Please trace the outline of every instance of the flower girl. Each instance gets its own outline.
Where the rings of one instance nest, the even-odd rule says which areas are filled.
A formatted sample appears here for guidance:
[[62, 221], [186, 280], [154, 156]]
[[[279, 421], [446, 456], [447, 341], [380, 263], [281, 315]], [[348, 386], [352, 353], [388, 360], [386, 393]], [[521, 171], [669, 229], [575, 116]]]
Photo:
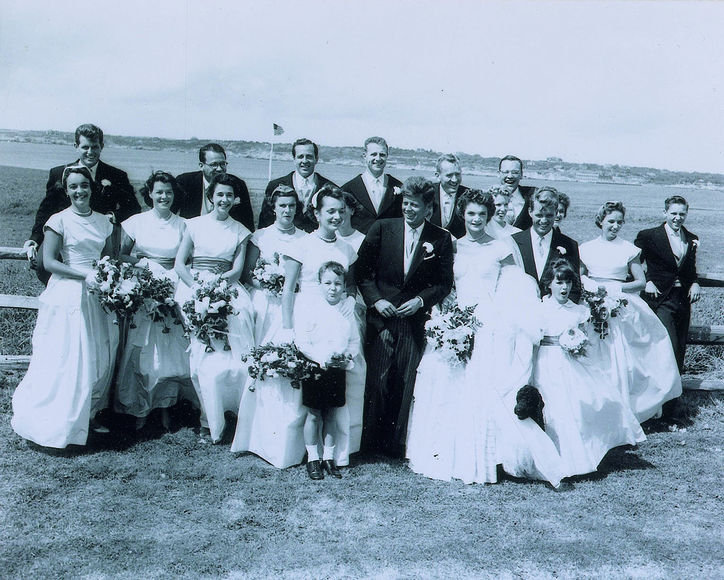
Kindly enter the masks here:
[[587, 336], [584, 331], [590, 313], [588, 308], [574, 303], [568, 296], [579, 282], [577, 274], [565, 259], [555, 260], [543, 276], [542, 284], [549, 294], [543, 298], [540, 309], [540, 322], [543, 334], [535, 362], [533, 382], [543, 397], [545, 429], [558, 448], [567, 476], [594, 472], [609, 449], [626, 444], [635, 444], [646, 439], [639, 423], [613, 381], [606, 380], [607, 376], [601, 358], [586, 354]]
[[[326, 262], [319, 270], [320, 295], [318, 299], [296, 313], [294, 324], [295, 342], [304, 355], [319, 365], [320, 369], [313, 377], [302, 381], [302, 401], [308, 411], [304, 427], [304, 440], [308, 455], [307, 472], [312, 480], [323, 479], [325, 470], [332, 477], [341, 478], [341, 473], [334, 461], [335, 443], [335, 421], [328, 411], [345, 405], [346, 372], [352, 365], [352, 359], [360, 350], [359, 332], [352, 312], [345, 315], [339, 307], [345, 296], [345, 269], [340, 263]], [[323, 454], [321, 463], [319, 457], [319, 443], [320, 421], [323, 435]]]

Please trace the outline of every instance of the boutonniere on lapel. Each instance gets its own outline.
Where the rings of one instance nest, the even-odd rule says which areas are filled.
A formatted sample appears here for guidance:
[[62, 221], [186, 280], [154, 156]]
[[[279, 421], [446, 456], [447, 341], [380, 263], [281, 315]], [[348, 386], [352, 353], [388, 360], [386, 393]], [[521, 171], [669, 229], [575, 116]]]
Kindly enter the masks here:
[[106, 179], [102, 179], [100, 183], [101, 185], [101, 193], [106, 193], [106, 189], [110, 187], [111, 187], [112, 184], [110, 180]]
[[556, 249], [558, 253], [562, 256], [564, 256], [567, 252], [566, 248], [565, 248], [562, 246], [557, 246]]
[[394, 196], [398, 196], [401, 195], [401, 188], [398, 186], [394, 186], [393, 189], [393, 194]]
[[691, 242], [692, 247], [696, 250], [699, 246], [699, 240], [697, 239], [692, 239]]
[[435, 256], [434, 252], [434, 248], [433, 245], [429, 242], [424, 242], [422, 245], [423, 252], [424, 252], [423, 256], [423, 260], [431, 259]]

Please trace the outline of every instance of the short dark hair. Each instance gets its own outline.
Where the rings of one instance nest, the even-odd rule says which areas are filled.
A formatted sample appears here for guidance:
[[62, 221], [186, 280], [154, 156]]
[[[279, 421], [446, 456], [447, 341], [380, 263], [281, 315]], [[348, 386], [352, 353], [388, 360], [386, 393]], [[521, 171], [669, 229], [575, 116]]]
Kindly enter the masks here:
[[421, 197], [426, 206], [433, 203], [436, 190], [436, 184], [429, 180], [421, 176], [413, 176], [404, 181], [399, 193], [403, 196], [410, 196]]
[[552, 207], [554, 213], [557, 209], [559, 197], [558, 191], [553, 186], [543, 186], [543, 187], [536, 189], [531, 197], [530, 204], [530, 211], [534, 209], [535, 202], [537, 202], [543, 206]]
[[216, 143], [208, 143], [200, 148], [198, 153], [200, 163], [205, 163], [206, 159], [206, 153], [210, 151], [221, 154], [222, 154], [226, 160], [226, 153], [224, 148], [220, 145]]
[[558, 258], [551, 262], [549, 266], [543, 273], [541, 277], [541, 285], [544, 295], [551, 294], [550, 287], [554, 279], [565, 281], [571, 281], [572, 285], [572, 293], [580, 292], [581, 288], [580, 279], [578, 274], [568, 260], [564, 258]]
[[56, 187], [60, 186], [63, 192], [67, 192], [67, 181], [70, 174], [78, 174], [82, 175], [88, 179], [90, 183], [90, 188], [92, 193], [97, 193], [100, 191], [100, 187], [93, 179], [90, 170], [84, 166], [79, 164], [77, 165], [71, 165], [64, 168], [60, 183], [56, 183]]
[[567, 216], [567, 212], [570, 206], [571, 201], [570, 197], [566, 194], [562, 192], [558, 192], [558, 205], [562, 205], [564, 209], [564, 216], [568, 217]]
[[524, 167], [523, 163], [521, 159], [515, 156], [511, 155], [507, 155], [500, 159], [498, 169], [500, 172], [502, 165], [503, 161], [513, 161], [517, 162], [520, 166], [521, 172], [522, 172]]
[[343, 196], [345, 204], [348, 208], [352, 210], [353, 214], [361, 208], [361, 204], [353, 194], [347, 191], [342, 191]]
[[322, 276], [326, 271], [330, 270], [335, 274], [344, 278], [346, 274], [346, 270], [343, 265], [335, 261], [329, 261], [324, 263], [323, 263], [318, 272], [318, 281], [322, 282], [321, 281]]
[[275, 205], [278, 198], [283, 197], [290, 197], [294, 198], [295, 202], [298, 206], [300, 202], [297, 192], [293, 188], [283, 184], [280, 184], [270, 193], [268, 201], [269, 205], [273, 208]]
[[389, 148], [387, 143], [385, 139], [381, 137], [377, 136], [372, 136], [365, 139], [364, 144], [364, 148], [366, 153], [367, 147], [370, 143], [374, 143], [381, 146], [385, 148], [386, 152], [389, 152]]
[[150, 196], [154, 186], [157, 183], [161, 183], [170, 184], [172, 188], [174, 196], [174, 201], [171, 210], [175, 212], [180, 204], [180, 199], [183, 194], [181, 189], [173, 175], [164, 171], [154, 171], [145, 182], [140, 191], [145, 203], [152, 208], [153, 202]]
[[220, 185], [227, 185], [233, 188], [235, 198], [241, 198], [241, 192], [238, 179], [227, 173], [217, 173], [212, 178], [205, 192], [208, 199], [211, 200], [217, 186]]
[[296, 157], [296, 147], [304, 145], [312, 145], [314, 151], [315, 159], [318, 159], [319, 155], [318, 148], [317, 144], [306, 138], [298, 138], [292, 145], [292, 153], [293, 157]]
[[624, 217], [625, 217], [626, 210], [622, 202], [618, 201], [607, 201], [600, 207], [596, 214], [595, 219], [595, 223], [598, 228], [602, 228], [602, 223], [606, 216], [616, 211], [621, 212]]
[[684, 197], [677, 195], [673, 195], [665, 200], [665, 210], [669, 209], [670, 205], [677, 204], [683, 205], [687, 208], [687, 212], [689, 206], [687, 201]]
[[339, 200], [345, 203], [344, 195], [342, 191], [339, 187], [335, 186], [330, 183], [327, 183], [319, 189], [310, 199], [309, 206], [311, 210], [321, 210], [324, 198], [329, 197]]
[[104, 144], [104, 135], [102, 130], [97, 126], [93, 124], [81, 124], [75, 131], [75, 144], [79, 145], [81, 136], [85, 137], [90, 140], [98, 141], [102, 148]]
[[495, 211], [494, 200], [492, 194], [488, 191], [484, 192], [479, 189], [467, 189], [460, 197], [457, 203], [456, 208], [457, 214], [461, 217], [463, 217], [468, 205], [473, 204], [477, 204], [486, 208], [487, 212], [486, 221], [490, 222]]

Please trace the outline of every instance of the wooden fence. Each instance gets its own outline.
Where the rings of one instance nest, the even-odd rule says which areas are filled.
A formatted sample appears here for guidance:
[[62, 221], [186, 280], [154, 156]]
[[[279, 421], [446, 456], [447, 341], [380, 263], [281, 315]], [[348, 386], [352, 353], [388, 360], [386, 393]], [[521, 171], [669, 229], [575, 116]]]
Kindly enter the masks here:
[[[704, 326], [690, 326], [687, 344], [706, 345], [724, 345], [724, 325], [706, 325]], [[0, 294], [0, 308], [12, 308], [34, 310], [38, 310], [38, 301], [37, 297]], [[724, 380], [718, 379], [702, 379], [694, 377], [685, 377], [684, 382], [684, 388], [692, 390], [724, 390]], [[27, 368], [30, 357], [25, 355], [0, 355], [0, 370], [12, 370], [21, 371]], [[705, 272], [699, 274], [699, 282], [702, 287], [719, 288], [724, 287], [724, 273]], [[26, 260], [26, 255], [22, 248], [6, 247], [0, 247], [0, 259], [21, 260]]]

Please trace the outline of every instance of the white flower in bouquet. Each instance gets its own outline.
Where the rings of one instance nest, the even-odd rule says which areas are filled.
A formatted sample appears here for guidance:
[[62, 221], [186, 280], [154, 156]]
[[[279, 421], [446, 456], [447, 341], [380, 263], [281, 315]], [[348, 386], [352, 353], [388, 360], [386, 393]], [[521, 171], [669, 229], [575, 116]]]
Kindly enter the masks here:
[[136, 291], [137, 291], [139, 285], [137, 278], [133, 277], [134, 278], [124, 279], [118, 287], [117, 292], [120, 296], [127, 296]]
[[585, 355], [585, 347], [588, 343], [587, 335], [579, 328], [575, 327], [564, 331], [559, 337], [559, 342], [560, 346], [565, 352], [574, 357]]

